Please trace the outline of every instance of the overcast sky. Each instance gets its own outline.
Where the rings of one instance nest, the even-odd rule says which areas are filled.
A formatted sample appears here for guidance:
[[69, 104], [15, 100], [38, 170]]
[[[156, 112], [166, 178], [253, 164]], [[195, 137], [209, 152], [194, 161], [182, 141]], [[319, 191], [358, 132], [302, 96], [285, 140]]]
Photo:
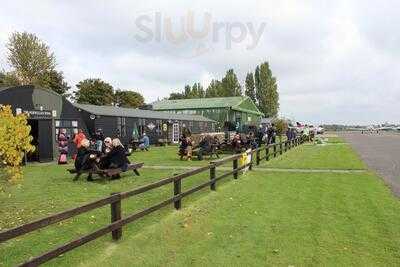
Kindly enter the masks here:
[[[58, 70], [63, 71], [68, 82], [74, 89], [76, 83], [86, 78], [101, 78], [117, 88], [140, 91], [149, 102], [168, 96], [171, 91], [183, 88], [184, 84], [200, 81], [206, 87], [212, 78], [220, 79], [228, 68], [234, 68], [243, 85], [246, 72], [254, 71], [255, 65], [268, 60], [279, 85], [281, 115], [303, 121], [318, 123], [333, 123], [364, 124], [388, 122], [400, 122], [400, 110], [398, 106], [400, 98], [400, 30], [400, 1], [391, 0], [375, 1], [358, 0], [258, 1], [208, 1], [143, 1], [59, 1], [38, 1], [6, 0], [1, 3], [0, 16], [0, 68], [8, 70], [5, 45], [11, 32], [24, 31], [35, 33], [50, 46], [57, 58]], [[192, 18], [195, 27], [189, 27]]]

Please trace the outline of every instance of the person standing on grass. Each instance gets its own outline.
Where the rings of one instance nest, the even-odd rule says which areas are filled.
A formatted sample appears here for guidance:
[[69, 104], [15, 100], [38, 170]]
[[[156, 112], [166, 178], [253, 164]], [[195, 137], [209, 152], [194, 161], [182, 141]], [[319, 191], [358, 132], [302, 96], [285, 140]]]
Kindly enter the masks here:
[[58, 164], [67, 164], [68, 162], [67, 158], [68, 152], [68, 140], [66, 132], [66, 129], [61, 129], [60, 133], [58, 136], [58, 145], [59, 151]]
[[[75, 136], [73, 140], [73, 142], [76, 146], [76, 147], [78, 151], [81, 146], [81, 144], [84, 139], [86, 139], [86, 138], [85, 134], [84, 134], [82, 129], [79, 129], [77, 134]], [[73, 157], [75, 160], [77, 155], [76, 156], [76, 153]], [[89, 143], [90, 145], [90, 142]]]
[[103, 129], [97, 129], [93, 137], [93, 138], [95, 142], [96, 148], [96, 150], [100, 152], [102, 151], [104, 136], [102, 130]]
[[82, 129], [79, 129], [77, 134], [75, 136], [73, 141], [75, 144], [78, 150], [81, 146], [81, 144], [84, 139], [86, 139], [86, 138], [85, 134], [84, 134]]

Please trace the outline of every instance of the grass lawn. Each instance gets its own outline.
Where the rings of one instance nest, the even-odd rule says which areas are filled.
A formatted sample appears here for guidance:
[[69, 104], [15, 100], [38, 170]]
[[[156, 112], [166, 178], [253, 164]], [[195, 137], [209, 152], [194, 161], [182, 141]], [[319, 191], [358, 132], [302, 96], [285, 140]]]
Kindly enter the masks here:
[[[19, 184], [11, 187], [3, 182], [0, 186], [5, 190], [0, 192], [0, 231], [20, 225], [45, 216], [71, 208], [108, 196], [113, 192], [121, 192], [131, 190], [140, 186], [165, 178], [183, 171], [172, 169], [164, 170], [142, 169], [140, 178], [129, 174], [124, 174], [122, 179], [113, 181], [101, 180], [94, 182], [87, 182], [84, 175], [76, 182], [72, 181], [73, 176], [65, 171], [73, 165], [60, 166], [53, 164], [32, 164], [24, 168], [24, 180]], [[109, 205], [49, 227], [21, 237], [0, 245], [0, 266], [13, 266], [32, 256], [37, 256], [50, 249], [95, 230], [110, 222], [110, 210]], [[166, 148], [155, 148], [148, 152], [138, 152], [133, 154], [131, 158], [134, 162], [143, 161], [147, 165], [168, 165], [187, 166], [206, 165], [208, 161], [180, 161], [176, 155], [176, 146]], [[123, 214], [131, 214], [172, 196], [173, 189], [172, 184], [129, 199], [123, 202]], [[161, 218], [169, 213], [172, 209], [165, 209], [153, 216], [149, 216], [126, 228], [132, 233], [139, 231], [146, 225], [157, 223]], [[77, 250], [79, 257], [85, 257], [93, 250], [97, 250], [104, 246], [104, 241], [109, 239], [109, 235], [91, 243]], [[183, 191], [208, 180], [208, 172], [194, 176], [190, 179], [183, 181], [182, 187]], [[201, 193], [190, 197], [187, 201], [194, 201], [203, 195]], [[69, 266], [69, 260], [65, 260], [65, 266]]]
[[[131, 159], [137, 162], [143, 162], [146, 164], [144, 165], [153, 166], [203, 166], [207, 164], [209, 160], [208, 156], [205, 157], [205, 160], [199, 162], [196, 157], [193, 157], [193, 160], [189, 162], [185, 160], [180, 161], [178, 154], [178, 146], [168, 146], [166, 147], [153, 147], [147, 152], [137, 151], [132, 154]], [[226, 155], [220, 155], [221, 158]], [[213, 159], [217, 159], [214, 156]]]
[[[173, 212], [157, 224], [150, 225], [135, 235], [125, 235], [122, 241], [117, 244], [109, 242], [98, 251], [91, 253], [92, 257], [81, 262], [80, 266], [248, 266], [395, 266], [400, 264], [400, 203], [392, 196], [387, 188], [373, 174], [311, 174], [275, 173], [268, 175], [255, 171], [235, 181], [218, 188], [218, 192], [209, 194], [179, 212]], [[53, 263], [62, 264], [63, 260], [58, 260]]]
[[[165, 208], [123, 228], [123, 239], [113, 243], [109, 234], [48, 262], [48, 266], [215, 266], [306, 266], [310, 265], [347, 266], [371, 266], [400, 265], [400, 204], [376, 175], [368, 173], [346, 174], [323, 174], [263, 172], [256, 169], [233, 182], [231, 177], [219, 183], [215, 193], [206, 189], [183, 200], [183, 210], [176, 211], [171, 207]], [[100, 181], [89, 183], [82, 178], [77, 182], [72, 182], [72, 177], [65, 171], [68, 166], [46, 165], [33, 165], [24, 168], [25, 177], [19, 186], [3, 186], [7, 189], [0, 194], [0, 228], [5, 229], [106, 196], [113, 192], [126, 191], [182, 171], [142, 169], [140, 177], [128, 177], [115, 181]], [[110, 207], [105, 207], [0, 245], [0, 266], [13, 266], [32, 256], [39, 255], [47, 250], [104, 226], [110, 221]], [[267, 163], [263, 162], [262, 167], [325, 169], [359, 169], [365, 167], [348, 145], [317, 146], [303, 145]], [[195, 166], [208, 164], [205, 162], [189, 162], [177, 160], [176, 147], [153, 148], [150, 152], [137, 152], [132, 155], [134, 162], [143, 161], [147, 165], [178, 166]], [[123, 214], [127, 215], [172, 196], [172, 186], [167, 186], [122, 202]], [[184, 181], [183, 191], [208, 179], [208, 172]]]
[[320, 145], [304, 144], [268, 162], [265, 166], [272, 168], [297, 169], [341, 169], [346, 170], [365, 169], [366, 165], [361, 161], [348, 144], [332, 145]]

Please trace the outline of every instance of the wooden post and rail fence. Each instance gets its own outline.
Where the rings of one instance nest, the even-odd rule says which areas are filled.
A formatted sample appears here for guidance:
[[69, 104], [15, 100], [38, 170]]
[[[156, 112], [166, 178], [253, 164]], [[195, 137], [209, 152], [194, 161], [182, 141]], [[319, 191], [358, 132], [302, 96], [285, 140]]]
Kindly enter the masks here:
[[[80, 237], [61, 246], [47, 252], [41, 255], [30, 259], [19, 266], [37, 266], [46, 262], [54, 258], [111, 232], [112, 240], [119, 240], [122, 236], [122, 227], [137, 220], [170, 204], [174, 204], [174, 208], [178, 210], [182, 208], [182, 199], [200, 190], [209, 186], [211, 191], [215, 191], [217, 186], [217, 181], [221, 180], [232, 175], [234, 179], [238, 179], [240, 171], [246, 168], [253, 169], [254, 155], [256, 155], [254, 164], [259, 165], [262, 160], [270, 160], [272, 156], [277, 157], [278, 153], [282, 153], [305, 142], [305, 139], [300, 137], [292, 140], [268, 145], [252, 150], [247, 154], [252, 156], [250, 163], [239, 166], [239, 161], [243, 154], [237, 154], [216, 161], [212, 161], [206, 166], [197, 168], [135, 189], [130, 191], [118, 193], [113, 193], [109, 196], [84, 205], [43, 218], [2, 232], [0, 232], [0, 243], [10, 240], [23, 235], [54, 224], [107, 205], [111, 206], [111, 224], [105, 226], [89, 234]], [[122, 216], [121, 207], [122, 200], [168, 185], [173, 184], [173, 196], [157, 204], [125, 217]], [[209, 170], [209, 180], [186, 191], [182, 192], [182, 187], [181, 185], [183, 180]], [[217, 176], [217, 167], [225, 164], [232, 161], [232, 170]], [[265, 151], [264, 156], [261, 156], [262, 151]]]

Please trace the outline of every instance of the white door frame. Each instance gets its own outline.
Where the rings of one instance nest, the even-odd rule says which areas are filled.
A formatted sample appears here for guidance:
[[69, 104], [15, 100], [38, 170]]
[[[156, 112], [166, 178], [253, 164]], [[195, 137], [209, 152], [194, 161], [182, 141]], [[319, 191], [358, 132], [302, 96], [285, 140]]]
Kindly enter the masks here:
[[179, 143], [180, 131], [179, 123], [173, 123], [172, 128], [172, 143], [176, 144]]

